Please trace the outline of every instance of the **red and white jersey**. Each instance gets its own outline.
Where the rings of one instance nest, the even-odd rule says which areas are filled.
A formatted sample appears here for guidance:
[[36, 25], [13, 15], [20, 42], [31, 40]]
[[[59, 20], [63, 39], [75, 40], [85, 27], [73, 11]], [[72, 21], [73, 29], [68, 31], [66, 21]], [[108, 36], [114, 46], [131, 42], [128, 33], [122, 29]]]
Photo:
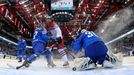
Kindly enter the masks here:
[[62, 32], [59, 26], [53, 21], [50, 23], [49, 29], [51, 33], [53, 38], [61, 37], [62, 39]]

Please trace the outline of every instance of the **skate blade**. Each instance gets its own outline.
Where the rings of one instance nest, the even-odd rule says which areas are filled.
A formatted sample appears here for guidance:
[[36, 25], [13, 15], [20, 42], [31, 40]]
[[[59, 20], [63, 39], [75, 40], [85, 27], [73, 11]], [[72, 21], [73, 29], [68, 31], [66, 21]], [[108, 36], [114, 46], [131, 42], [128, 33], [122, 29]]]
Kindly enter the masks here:
[[68, 65], [64, 66], [66, 65], [63, 65], [64, 68], [69, 68], [71, 66]]
[[95, 68], [86, 68], [84, 69], [79, 70], [81, 71], [92, 70], [97, 69]]
[[109, 69], [113, 69], [113, 67], [104, 67], [102, 68]]
[[46, 67], [51, 68], [55, 68], [56, 66], [57, 65], [53, 66], [49, 65]]

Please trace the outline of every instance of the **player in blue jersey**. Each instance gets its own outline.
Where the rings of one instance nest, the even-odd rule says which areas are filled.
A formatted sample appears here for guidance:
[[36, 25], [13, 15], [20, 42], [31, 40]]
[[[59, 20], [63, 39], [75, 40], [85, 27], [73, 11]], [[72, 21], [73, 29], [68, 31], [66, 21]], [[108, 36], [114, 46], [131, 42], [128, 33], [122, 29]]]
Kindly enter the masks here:
[[32, 42], [32, 46], [34, 50], [34, 54], [33, 54], [29, 57], [27, 59], [22, 65], [26, 66], [27, 68], [29, 65], [29, 63], [33, 62], [39, 55], [44, 54], [45, 54], [48, 64], [48, 66], [53, 67], [56, 65], [53, 63], [52, 55], [51, 57], [51, 52], [48, 50], [47, 50], [45, 46], [48, 41], [52, 40], [50, 36], [47, 35], [47, 31], [44, 27], [43, 23], [40, 23], [36, 25], [36, 27], [33, 38]]
[[80, 63], [76, 66], [78, 67], [74, 67], [73, 70], [79, 69], [78, 70], [88, 69], [92, 69], [96, 68], [96, 65], [99, 64], [103, 65], [105, 67], [113, 67], [112, 63], [105, 60], [106, 58], [107, 53], [108, 49], [104, 43], [99, 36], [97, 36], [94, 32], [90, 31], [85, 31], [87, 30], [83, 29], [80, 34], [72, 43], [71, 47], [74, 54], [77, 54], [80, 50], [84, 49], [85, 57], [81, 59], [80, 58]]
[[18, 48], [17, 54], [18, 62], [22, 62], [22, 57], [25, 61], [26, 57], [26, 47], [27, 45], [26, 40], [22, 39], [21, 35], [18, 35], [17, 37], [18, 41], [17, 50]]

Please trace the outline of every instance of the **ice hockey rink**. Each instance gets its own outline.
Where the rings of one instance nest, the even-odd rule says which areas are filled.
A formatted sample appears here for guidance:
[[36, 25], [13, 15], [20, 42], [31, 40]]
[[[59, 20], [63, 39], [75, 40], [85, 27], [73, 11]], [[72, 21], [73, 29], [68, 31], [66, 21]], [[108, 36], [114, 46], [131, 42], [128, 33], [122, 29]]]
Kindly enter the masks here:
[[[132, 56], [128, 57], [124, 57], [123, 59], [123, 63], [122, 67], [120, 67], [112, 69], [108, 69], [98, 68], [93, 70], [81, 71], [72, 71], [71, 67], [73, 64], [74, 63], [70, 62], [70, 67], [66, 68], [63, 68], [62, 66], [62, 62], [59, 60], [55, 60], [55, 64], [58, 65], [54, 68], [48, 68], [46, 63], [45, 59], [42, 58], [38, 59], [36, 60], [38, 61], [33, 62], [29, 68], [22, 68], [18, 70], [17, 71], [14, 67], [21, 64], [22, 63], [18, 63], [17, 60], [13, 59], [0, 59], [0, 75], [133, 75], [134, 73], [134, 57]], [[11, 65], [10, 67], [6, 65], [10, 64]]]
[[[0, 75], [134, 75], [134, 0], [0, 0]], [[121, 58], [119, 59], [123, 61], [121, 66], [116, 66], [113, 68], [106, 68], [100, 67], [100, 65], [95, 69], [91, 70], [77, 71], [73, 71], [72, 68], [77, 63], [73, 63], [73, 55], [70, 54], [74, 51], [71, 51], [71, 43], [74, 38], [78, 38], [77, 35], [82, 32], [83, 29], [87, 29], [86, 30], [95, 32], [96, 34], [100, 36], [107, 46], [109, 51], [111, 54], [115, 53], [116, 54], [121, 53]], [[24, 62], [18, 62], [16, 55], [18, 50], [19, 50], [17, 46], [19, 41], [17, 37], [18, 35], [22, 35], [22, 39], [25, 39], [27, 43], [26, 47], [28, 52], [28, 56], [33, 53], [32, 42], [33, 36], [38, 35], [33, 33], [41, 27], [42, 29], [43, 27], [43, 35], [45, 34], [49, 34], [53, 38], [52, 32], [58, 35], [58, 37], [57, 36], [53, 39], [56, 43], [56, 47], [58, 40], [56, 39], [63, 38], [59, 40], [62, 41], [64, 40], [65, 46], [65, 52], [62, 52], [62, 51], [58, 53], [57, 49], [54, 49], [53, 46], [45, 45], [43, 46], [47, 46], [52, 47], [54, 60], [56, 67], [52, 68], [47, 67], [47, 62], [43, 55], [40, 56], [37, 60], [30, 64], [29, 68], [23, 67], [17, 70], [16, 67], [21, 65]], [[60, 60], [61, 56], [60, 57], [60, 53], [62, 53], [61, 55], [63, 55], [67, 54], [67, 55], [69, 62], [69, 67], [63, 67], [63, 61]], [[49, 24], [48, 22], [50, 18], [51, 22]], [[51, 30], [52, 28], [53, 30], [55, 25], [55, 31]], [[59, 27], [58, 29], [57, 31], [57, 27]], [[50, 45], [52, 41], [51, 40]]]

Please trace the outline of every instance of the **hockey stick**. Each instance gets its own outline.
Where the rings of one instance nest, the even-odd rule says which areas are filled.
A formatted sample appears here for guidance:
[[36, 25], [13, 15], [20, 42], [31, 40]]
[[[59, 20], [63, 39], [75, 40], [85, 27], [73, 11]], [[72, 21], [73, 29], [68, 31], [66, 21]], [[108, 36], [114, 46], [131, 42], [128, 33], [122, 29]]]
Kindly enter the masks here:
[[69, 54], [74, 60], [76, 58], [72, 53], [66, 50], [64, 51], [68, 53], [66, 54]]
[[[66, 27], [68, 26], [65, 26], [66, 29], [69, 34], [73, 40], [75, 39], [74, 36], [73, 36], [71, 31], [68, 31], [70, 30]], [[66, 50], [66, 51], [74, 60], [76, 58], [75, 55], [74, 55], [70, 52]], [[75, 32], [78, 33], [80, 31], [81, 27], [79, 27], [79, 29]], [[69, 49], [71, 50], [70, 47]]]
[[[78, 58], [86, 57], [84, 55], [83, 56], [83, 52], [81, 51], [76, 54], [73, 54], [72, 52], [65, 50], [73, 59]], [[71, 50], [70, 46], [69, 48], [68, 46], [67, 49]], [[81, 53], [82, 53], [82, 54], [81, 54]]]
[[25, 62], [21, 65], [16, 67], [17, 70], [25, 66], [25, 67], [29, 67], [29, 62], [23, 61]]
[[23, 67], [24, 66], [26, 65], [24, 64], [21, 65], [16, 67], [17, 70]]

